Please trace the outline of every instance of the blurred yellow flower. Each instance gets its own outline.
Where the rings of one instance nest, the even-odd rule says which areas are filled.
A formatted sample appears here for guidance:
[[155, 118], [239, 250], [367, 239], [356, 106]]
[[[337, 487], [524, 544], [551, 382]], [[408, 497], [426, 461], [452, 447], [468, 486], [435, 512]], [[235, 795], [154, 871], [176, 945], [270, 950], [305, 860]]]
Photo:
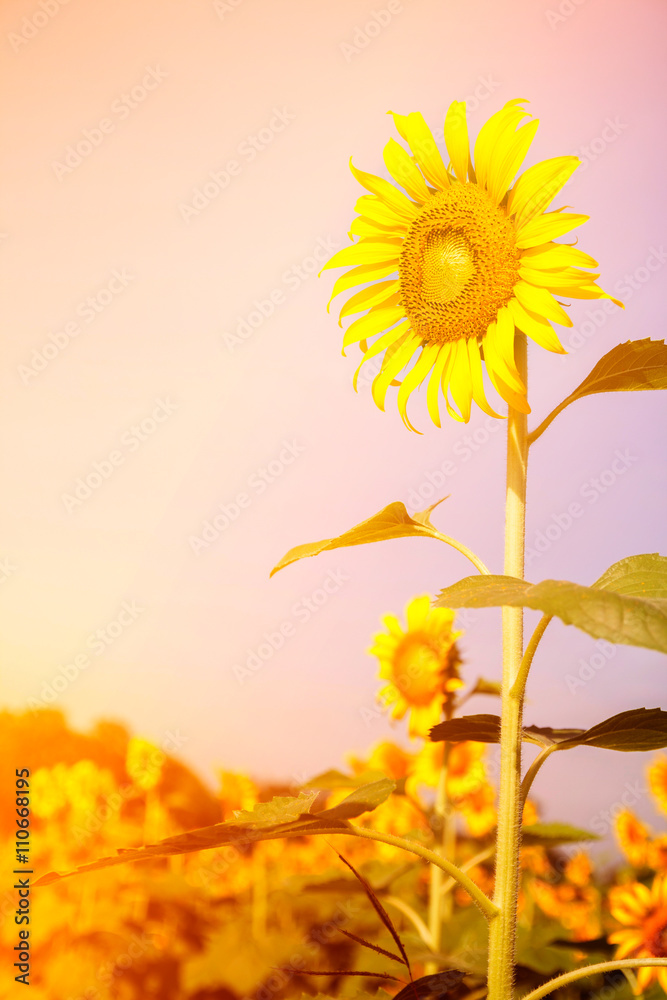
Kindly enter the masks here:
[[463, 817], [469, 833], [473, 837], [484, 837], [493, 830], [497, 822], [497, 816], [495, 806], [495, 789], [489, 784], [483, 784], [470, 794], [460, 800], [457, 804], [457, 809]]
[[568, 880], [566, 875], [566, 879], [557, 885], [535, 878], [529, 884], [530, 891], [537, 904], [546, 915], [559, 921], [570, 933], [573, 940], [578, 941], [590, 940], [599, 937], [601, 932], [600, 911], [600, 892], [591, 885], [577, 885]]
[[166, 754], [150, 742], [138, 737], [132, 737], [128, 743], [126, 757], [126, 772], [136, 786], [144, 791], [148, 791], [156, 787], [160, 780], [163, 766], [166, 759]]
[[[346, 302], [339, 319], [364, 312], [346, 331], [342, 349], [359, 342], [364, 353], [362, 363], [384, 352], [382, 366], [372, 385], [374, 402], [383, 410], [388, 387], [404, 372], [397, 405], [405, 425], [414, 430], [406, 414], [411, 393], [428, 378], [427, 403], [432, 421], [440, 427], [439, 398], [442, 390], [449, 416], [468, 422], [473, 399], [491, 417], [499, 417], [486, 400], [482, 359], [489, 379], [502, 399], [523, 412], [529, 412], [525, 387], [515, 365], [515, 330], [523, 332], [548, 351], [565, 353], [550, 323], [573, 324], [555, 297], [612, 298], [595, 284], [597, 261], [575, 247], [553, 242], [587, 220], [587, 216], [560, 211], [544, 212], [581, 162], [574, 156], [555, 157], [528, 168], [510, 188], [535, 135], [538, 120], [517, 127], [527, 115], [523, 99], [510, 100], [482, 126], [474, 147], [474, 165], [470, 154], [465, 102], [452, 102], [444, 121], [444, 137], [451, 165], [447, 168], [421, 113], [392, 114], [397, 131], [412, 153], [391, 139], [383, 151], [386, 168], [407, 195], [386, 180], [351, 167], [354, 176], [370, 194], [359, 198], [349, 237], [358, 236], [360, 241], [336, 253], [324, 268], [355, 266], [335, 282], [332, 297], [357, 285], [365, 286]], [[458, 411], [449, 403], [449, 392]], [[378, 337], [369, 348], [368, 339]]]
[[632, 866], [638, 868], [646, 864], [649, 841], [649, 832], [646, 826], [629, 810], [625, 810], [616, 815], [614, 822], [615, 834], [621, 849]]
[[649, 786], [652, 794], [657, 804], [662, 811], [667, 813], [667, 756], [661, 754], [647, 770]]
[[[619, 959], [631, 956], [636, 958], [667, 957], [667, 875], [661, 874], [654, 878], [651, 889], [642, 883], [636, 882], [614, 887], [609, 892], [610, 909], [613, 917], [624, 926], [622, 930], [616, 931], [609, 936], [610, 943], [619, 945], [615, 957]], [[657, 968], [644, 967], [637, 970], [637, 984], [636, 995], [643, 993], [656, 980], [667, 993], [667, 967]]]
[[667, 835], [662, 835], [649, 841], [647, 849], [647, 863], [649, 867], [657, 871], [667, 871]]
[[254, 782], [248, 777], [239, 773], [219, 770], [218, 775], [220, 782], [220, 790], [219, 795], [221, 802], [224, 820], [230, 820], [236, 811], [245, 810], [251, 810], [259, 800], [258, 789]]
[[393, 705], [391, 715], [400, 720], [410, 710], [409, 733], [411, 737], [426, 737], [429, 731], [440, 719], [445, 695], [463, 685], [457, 673], [459, 660], [455, 641], [462, 633], [452, 631], [454, 612], [444, 608], [431, 608], [428, 595], [412, 599], [406, 608], [407, 627], [404, 631], [395, 615], [386, 615], [383, 620], [388, 632], [378, 633], [370, 653], [378, 658], [380, 664], [379, 677], [391, 682], [380, 691], [379, 697], [384, 703]]

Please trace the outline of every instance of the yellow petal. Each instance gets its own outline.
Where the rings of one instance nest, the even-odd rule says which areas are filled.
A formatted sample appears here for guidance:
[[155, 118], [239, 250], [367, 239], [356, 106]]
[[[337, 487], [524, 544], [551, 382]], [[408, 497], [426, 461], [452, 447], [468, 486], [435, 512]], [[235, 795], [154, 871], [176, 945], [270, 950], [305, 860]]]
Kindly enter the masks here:
[[356, 285], [364, 284], [379, 278], [383, 278], [397, 271], [397, 265], [392, 262], [380, 264], [365, 264], [354, 268], [339, 277], [336, 281], [333, 288], [331, 296], [327, 305], [327, 312], [329, 310], [331, 302], [335, 296], [343, 292]]
[[590, 216], [555, 211], [536, 217], [522, 226], [517, 238], [516, 244], [519, 249], [525, 249], [536, 247], [565, 234], [588, 220]]
[[380, 236], [397, 237], [396, 226], [383, 224], [364, 216], [358, 216], [353, 221], [350, 227], [348, 234], [351, 240], [354, 236], [367, 237]]
[[468, 134], [466, 118], [466, 102], [453, 101], [447, 112], [444, 127], [445, 142], [455, 175], [459, 181], [465, 182], [467, 178], [468, 166], [470, 156]]
[[519, 269], [519, 277], [537, 287], [544, 288], [554, 291], [580, 283], [584, 286], [594, 282], [600, 274], [580, 271], [573, 273], [576, 269], [562, 268], [556, 271], [539, 270], [522, 264]]
[[[553, 269], [568, 266], [576, 266], [593, 269], [598, 267], [598, 263], [594, 258], [575, 247], [554, 243], [549, 243], [545, 245], [540, 245], [524, 250], [521, 256], [521, 263], [534, 268]], [[539, 218], [547, 218], [546, 215]]]
[[343, 353], [349, 345], [373, 336], [382, 331], [386, 330], [399, 320], [405, 318], [405, 313], [403, 307], [397, 305], [389, 306], [381, 305], [373, 308], [364, 316], [352, 322], [345, 332], [343, 343]]
[[473, 398], [476, 404], [491, 417], [502, 419], [502, 416], [494, 411], [488, 402], [485, 395], [483, 380], [483, 373], [480, 348], [476, 337], [472, 337], [467, 342]]
[[[423, 346], [420, 356], [413, 367], [404, 378], [398, 393], [398, 409], [405, 425], [411, 430], [419, 433], [409, 420], [407, 416], [407, 404], [409, 397], [413, 390], [420, 386], [431, 370], [439, 352], [439, 345], [433, 344]], [[426, 598], [427, 606], [430, 607], [430, 599]]]
[[573, 324], [570, 318], [555, 300], [550, 292], [542, 288], [538, 288], [519, 279], [514, 288], [514, 292], [520, 303], [529, 311], [539, 316], [553, 320], [570, 328]]
[[562, 346], [557, 336], [549, 322], [525, 309], [517, 299], [513, 298], [509, 303], [507, 307], [515, 323], [516, 327], [542, 347], [553, 352], [563, 354], [568, 353]]
[[374, 195], [363, 195], [358, 198], [355, 204], [355, 209], [359, 214], [369, 218], [383, 225], [396, 227], [397, 235], [403, 235], [409, 227], [410, 223], [406, 218], [401, 216], [383, 202], [381, 199]]
[[489, 363], [505, 383], [516, 392], [522, 395], [526, 395], [526, 388], [517, 370], [514, 357], [514, 349], [515, 329], [512, 317], [507, 308], [503, 307], [498, 312], [497, 321], [489, 326], [483, 341], [484, 354], [488, 369]]
[[576, 156], [562, 156], [543, 161], [529, 168], [521, 175], [510, 193], [507, 208], [508, 215], [515, 218], [515, 224], [520, 233], [522, 227], [536, 216], [542, 213], [561, 189], [581, 162]]
[[488, 189], [493, 202], [497, 205], [501, 202], [520, 167], [532, 142], [540, 122], [536, 119], [520, 128], [517, 132], [513, 132], [504, 142], [498, 155], [493, 159], [489, 174]]
[[[409, 328], [409, 323], [407, 320], [380, 336], [371, 347], [366, 350], [360, 363], [353, 376], [353, 388], [357, 392], [357, 383], [360, 371], [364, 363], [382, 352], [383, 350], [391, 348], [394, 344], [402, 344], [406, 338]], [[387, 363], [386, 355], [383, 364]]]
[[488, 189], [492, 166], [496, 164], [507, 147], [507, 141], [510, 135], [514, 135], [516, 127], [519, 123], [528, 113], [525, 109], [518, 106], [519, 101], [513, 100], [506, 103], [500, 110], [490, 117], [480, 130], [474, 148], [474, 160], [477, 182], [483, 188]]
[[454, 409], [449, 400], [450, 382], [450, 377], [455, 364], [457, 352], [455, 343], [452, 343], [446, 357], [446, 363], [443, 369], [441, 377], [441, 383], [443, 395], [446, 403], [446, 408], [449, 416], [459, 422], [464, 422], [463, 417]]
[[390, 207], [394, 209], [400, 216], [410, 221], [414, 218], [419, 207], [410, 201], [397, 188], [384, 179], [357, 169], [350, 160], [350, 168], [355, 177], [367, 190], [376, 195]]
[[390, 112], [393, 116], [397, 129], [404, 140], [408, 142], [411, 150], [428, 182], [438, 189], [443, 190], [449, 187], [450, 183], [443, 161], [432, 134], [420, 112], [403, 116]]
[[621, 308], [625, 308], [623, 302], [609, 294], [593, 283], [585, 285], [576, 285], [566, 286], [558, 289], [559, 296], [571, 298], [590, 299], [609, 299]]
[[423, 204], [430, 196], [425, 181], [417, 167], [407, 152], [391, 138], [384, 148], [384, 160], [388, 170], [396, 181], [405, 189], [412, 199]]
[[406, 620], [409, 631], [413, 631], [420, 628], [428, 616], [430, 608], [430, 599], [428, 595], [422, 595], [411, 600], [406, 609]]
[[463, 422], [467, 423], [470, 418], [472, 395], [472, 382], [470, 372], [470, 362], [466, 340], [458, 340], [455, 345], [455, 354], [449, 376], [449, 384], [453, 401], [459, 409]]
[[340, 311], [339, 326], [343, 319], [350, 315], [370, 308], [384, 302], [399, 291], [399, 283], [397, 279], [386, 281], [382, 281], [368, 286], [355, 294], [345, 304]]
[[441, 427], [438, 402], [441, 389], [441, 382], [443, 371], [446, 365], [451, 350], [450, 345], [440, 345], [439, 353], [436, 359], [427, 390], [427, 405], [429, 413], [433, 422], [437, 427]]
[[325, 270], [336, 267], [355, 265], [366, 263], [381, 263], [393, 261], [398, 261], [401, 246], [403, 241], [399, 238], [378, 238], [363, 239], [356, 243], [337, 252], [321, 269], [320, 274]]
[[510, 388], [497, 373], [497, 371], [487, 363], [487, 371], [496, 391], [509, 405], [520, 412], [528, 414], [531, 410], [525, 395], [520, 395]]
[[372, 396], [379, 409], [384, 410], [386, 393], [390, 383], [407, 363], [412, 355], [421, 344], [421, 337], [412, 332], [379, 374], [375, 378], [372, 385]]

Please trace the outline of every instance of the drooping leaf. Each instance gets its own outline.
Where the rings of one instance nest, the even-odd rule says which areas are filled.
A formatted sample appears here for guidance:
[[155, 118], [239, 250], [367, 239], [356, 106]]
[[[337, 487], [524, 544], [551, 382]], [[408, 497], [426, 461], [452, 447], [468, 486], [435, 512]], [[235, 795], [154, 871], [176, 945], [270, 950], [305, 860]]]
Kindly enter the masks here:
[[346, 858], [339, 854], [338, 855], [340, 859], [353, 873], [364, 889], [368, 898], [383, 924], [390, 933], [400, 952], [401, 960], [406, 966], [411, 978], [410, 964], [401, 939], [392, 921], [377, 896], [368, 882], [352, 865]]
[[562, 728], [558, 729], [550, 727], [526, 726], [523, 731], [525, 740], [532, 737], [532, 741], [543, 747], [547, 747], [557, 743], [559, 744], [576, 738], [585, 732], [585, 730], [574, 728]]
[[562, 844], [601, 839], [596, 834], [559, 822], [540, 822], [522, 827], [522, 843], [526, 846], [532, 846], [555, 847]]
[[396, 994], [393, 1000], [448, 1000], [451, 994], [451, 990], [461, 982], [467, 973], [454, 969], [447, 969], [437, 973], [421, 977], [406, 985], [400, 992]]
[[491, 681], [481, 677], [479, 677], [474, 686], [469, 692], [469, 696], [480, 694], [497, 696], [501, 696], [502, 686], [500, 682], [496, 681]]
[[439, 538], [439, 534], [430, 521], [430, 513], [443, 500], [439, 500], [424, 511], [410, 516], [403, 502], [393, 502], [374, 515], [338, 536], [312, 543], [303, 544], [290, 549], [271, 571], [271, 576], [285, 567], [303, 558], [314, 556], [322, 552], [341, 547], [346, 547], [409, 536], [422, 536]]
[[608, 392], [653, 390], [667, 388], [667, 347], [663, 341], [644, 340], [630, 341], [612, 348], [596, 365], [580, 385], [546, 417], [544, 421], [529, 435], [529, 443], [537, 439], [563, 409], [571, 403], [588, 395]]
[[344, 935], [359, 944], [382, 955], [400, 963], [405, 964], [402, 957], [382, 948], [376, 944], [368, 941], [363, 938], [341, 928], [338, 930]]
[[563, 741], [558, 749], [567, 749], [571, 747], [585, 745], [625, 752], [657, 750], [667, 746], [667, 712], [657, 709], [640, 708], [620, 713], [608, 719], [572, 738]]
[[[134, 849], [122, 849], [114, 856], [105, 858], [80, 866], [72, 872], [63, 873], [53, 872], [46, 874], [35, 881], [34, 886], [46, 885], [67, 877], [126, 863], [195, 852], [225, 845], [232, 845], [242, 849], [258, 841], [329, 833], [349, 827], [348, 820], [373, 809], [390, 795], [395, 784], [387, 778], [358, 789], [335, 807], [315, 813], [309, 812], [317, 793], [303, 793], [295, 799], [280, 799], [281, 805], [275, 808], [274, 815], [280, 817], [281, 821], [271, 821], [261, 806], [271, 807], [273, 803], [261, 803], [245, 815], [251, 819], [213, 825], [168, 838], [151, 845]], [[290, 821], [283, 818], [296, 812], [298, 807], [303, 811]]]
[[498, 743], [500, 739], [500, 719], [497, 715], [479, 714], [444, 721], [434, 726], [430, 731], [430, 737], [432, 741], [441, 741], [456, 742], [471, 741], [485, 743]]
[[[667, 600], [663, 598], [646, 598], [618, 592], [605, 581], [604, 590], [597, 586], [588, 587], [566, 581], [548, 580], [535, 584], [508, 576], [489, 575], [468, 577], [441, 591], [435, 602], [435, 606], [478, 608], [500, 606], [528, 607], [559, 618], [566, 624], [574, 625], [596, 638], [602, 638], [611, 642], [636, 646], [667, 652]], [[621, 586], [619, 577], [610, 582]]]

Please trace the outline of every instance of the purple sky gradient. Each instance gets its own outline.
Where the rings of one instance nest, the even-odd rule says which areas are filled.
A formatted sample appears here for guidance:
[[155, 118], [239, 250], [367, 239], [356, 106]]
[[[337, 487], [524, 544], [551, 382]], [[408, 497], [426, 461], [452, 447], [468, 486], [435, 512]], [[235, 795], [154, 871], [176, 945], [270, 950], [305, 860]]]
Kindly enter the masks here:
[[[384, 415], [373, 406], [368, 387], [352, 391], [356, 352], [340, 357], [341, 330], [325, 309], [333, 278], [311, 274], [316, 248], [344, 246], [359, 189], [346, 164], [383, 174], [382, 148], [394, 131], [388, 111], [422, 111], [442, 148], [442, 123], [450, 100], [468, 98], [471, 134], [508, 99], [525, 96], [542, 123], [526, 163], [570, 153], [584, 160], [559, 201], [591, 216], [578, 245], [600, 261], [601, 285], [625, 299], [626, 310], [607, 315], [594, 303], [573, 303], [568, 356], [529, 351], [533, 425], [577, 385], [604, 353], [623, 340], [664, 337], [665, 235], [665, 7], [656, 0], [440, 3], [433, 0], [393, 2], [384, 27], [365, 29], [387, 3], [237, 0], [235, 4], [167, 0], [67, 3], [46, 19], [36, 1], [6, 0], [2, 10], [5, 151], [1, 251], [6, 323], [3, 375], [3, 556], [14, 567], [1, 587], [4, 705], [22, 710], [79, 654], [91, 661], [54, 701], [77, 727], [111, 716], [159, 744], [170, 730], [184, 735], [182, 757], [212, 781], [216, 765], [297, 781], [394, 732], [384, 716], [368, 719], [377, 692], [376, 664], [365, 652], [384, 612], [401, 613], [411, 596], [436, 592], [470, 571], [463, 557], [421, 538], [331, 552], [268, 577], [272, 565], [293, 545], [338, 533], [394, 500], [451, 495], [434, 516], [437, 526], [474, 548], [496, 573], [502, 570], [504, 424], [476, 412], [469, 425], [430, 426], [420, 397], [410, 407], [422, 437], [404, 429], [392, 395]], [[577, 501], [584, 511], [527, 566], [528, 579], [565, 578], [588, 584], [621, 556], [664, 549], [665, 404], [661, 393], [590, 397], [563, 412], [532, 452], [529, 474], [528, 547]], [[658, 705], [665, 694], [663, 657], [620, 646], [584, 686], [566, 682], [600, 651], [587, 635], [553, 623], [535, 662], [526, 713], [529, 723], [586, 726], [626, 708]], [[584, 824], [600, 819], [642, 775], [649, 756], [586, 749], [551, 760], [534, 787], [548, 817]], [[463, 643], [466, 676], [500, 677], [498, 611], [471, 613]], [[242, 492], [251, 502], [210, 545], [196, 555], [189, 540]], [[295, 632], [251, 678], [240, 684], [233, 670], [287, 622]], [[75, 508], [62, 498], [103, 462], [108, 478]], [[267, 312], [273, 309], [234, 350], [228, 339], [259, 305]], [[328, 577], [333, 594], [307, 619], [303, 608]], [[83, 140], [87, 129], [91, 152], [65, 170], [66, 148]], [[25, 372], [57, 334], [58, 353], [39, 371]], [[644, 790], [634, 808], [659, 826]], [[210, 187], [187, 211], [213, 171], [225, 188]], [[260, 493], [258, 474], [271, 463], [274, 478]], [[477, 698], [470, 711], [494, 711], [492, 701]], [[606, 473], [621, 453], [623, 472]]]

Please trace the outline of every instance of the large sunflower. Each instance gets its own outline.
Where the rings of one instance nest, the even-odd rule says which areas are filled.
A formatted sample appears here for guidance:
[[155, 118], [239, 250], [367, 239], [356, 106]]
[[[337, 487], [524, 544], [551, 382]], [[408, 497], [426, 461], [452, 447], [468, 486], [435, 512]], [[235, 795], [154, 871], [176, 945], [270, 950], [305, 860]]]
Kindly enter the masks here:
[[385, 146], [384, 159], [389, 172], [408, 196], [386, 180], [350, 167], [355, 177], [371, 193], [358, 199], [350, 234], [360, 240], [335, 254], [322, 269], [356, 265], [336, 281], [332, 295], [363, 285], [341, 309], [340, 319], [363, 312], [346, 330], [342, 349], [360, 342], [364, 362], [384, 352], [381, 369], [373, 381], [373, 400], [383, 410], [389, 384], [399, 384], [398, 407], [405, 424], [414, 431], [406, 412], [408, 396], [428, 378], [427, 402], [432, 421], [440, 427], [439, 396], [441, 387], [449, 415], [467, 423], [473, 399], [488, 415], [499, 417], [486, 400], [481, 360], [497, 393], [514, 408], [529, 413], [525, 387], [513, 359], [515, 331], [520, 331], [551, 352], [565, 353], [550, 323], [573, 324], [555, 297], [613, 298], [595, 284], [597, 261], [575, 247], [553, 242], [587, 220], [588, 216], [546, 209], [580, 163], [576, 156], [555, 157], [528, 168], [510, 189], [535, 134], [538, 120], [516, 127], [529, 113], [513, 99], [484, 124], [474, 144], [474, 167], [469, 148], [465, 103], [453, 101], [446, 115], [444, 137], [451, 164], [446, 167], [421, 113], [392, 114], [397, 129], [413, 155], [392, 139]]
[[[624, 928], [609, 935], [609, 942], [619, 945], [615, 958], [620, 959], [631, 956], [639, 958], [667, 957], [667, 875], [656, 875], [651, 889], [642, 883], [637, 882], [612, 888], [609, 893], [610, 909], [613, 916]], [[637, 970], [637, 993], [643, 993], [655, 980], [667, 993], [667, 967], [643, 967]]]
[[386, 615], [383, 620], [388, 632], [377, 634], [370, 652], [378, 658], [380, 664], [379, 677], [390, 682], [378, 694], [385, 704], [392, 705], [392, 716], [399, 720], [410, 710], [409, 735], [426, 738], [430, 729], [440, 720], [447, 695], [462, 686], [458, 671], [459, 658], [455, 641], [462, 633], [452, 631], [454, 612], [445, 608], [432, 608], [429, 596], [422, 596], [412, 600], [406, 608], [407, 627], [404, 631], [395, 615]]

